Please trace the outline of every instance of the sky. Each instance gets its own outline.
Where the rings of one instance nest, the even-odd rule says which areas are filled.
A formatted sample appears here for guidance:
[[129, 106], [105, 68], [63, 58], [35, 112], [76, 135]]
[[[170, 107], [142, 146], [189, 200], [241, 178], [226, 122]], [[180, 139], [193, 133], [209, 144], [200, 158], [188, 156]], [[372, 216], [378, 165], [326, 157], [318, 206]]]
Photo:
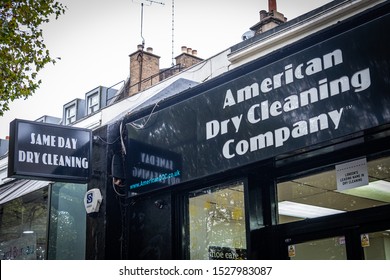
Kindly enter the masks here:
[[[146, 47], [152, 47], [154, 54], [160, 56], [160, 68], [170, 67], [172, 63], [172, 44], [173, 46], [173, 58], [181, 53], [181, 46], [186, 46], [198, 51], [199, 58], [207, 59], [240, 42], [241, 36], [260, 20], [259, 10], [268, 10], [268, 0], [174, 0], [174, 9], [172, 9], [172, 0], [58, 0], [67, 7], [66, 13], [57, 20], [53, 19], [43, 26], [45, 43], [53, 58], [60, 58], [55, 65], [48, 64], [39, 74], [42, 83], [39, 89], [30, 98], [16, 100], [10, 104], [10, 109], [0, 119], [0, 140], [9, 135], [9, 123], [15, 119], [35, 120], [45, 115], [61, 118], [63, 105], [77, 98], [84, 98], [87, 92], [101, 85], [110, 87], [128, 78], [129, 74], [129, 54], [134, 53], [144, 37]], [[299, 16], [331, 1], [327, 0], [277, 0], [277, 9], [289, 19]], [[143, 19], [141, 25], [141, 5], [143, 1]]]

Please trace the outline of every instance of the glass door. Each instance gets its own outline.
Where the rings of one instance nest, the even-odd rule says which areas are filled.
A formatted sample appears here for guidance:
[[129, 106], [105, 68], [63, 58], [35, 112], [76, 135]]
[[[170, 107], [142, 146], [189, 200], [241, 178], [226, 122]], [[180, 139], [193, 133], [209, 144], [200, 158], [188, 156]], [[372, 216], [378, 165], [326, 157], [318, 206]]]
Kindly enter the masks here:
[[200, 190], [189, 194], [189, 234], [188, 243], [189, 259], [195, 259], [206, 260], [247, 259], [246, 246], [246, 231], [245, 214], [244, 191], [244, 186], [243, 182], [238, 182], [232, 184]]
[[361, 243], [362, 248], [363, 246], [364, 252], [364, 258], [367, 260], [390, 260], [390, 229], [388, 230], [368, 233], [364, 233], [360, 235]]
[[345, 241], [345, 236], [338, 236], [317, 240], [312, 240], [305, 242], [288, 246], [288, 255], [291, 260], [347, 260], [347, 255]]
[[371, 160], [364, 158], [354, 159], [325, 168], [320, 172], [290, 179], [277, 184], [279, 224], [288, 223], [301, 220], [327, 216], [363, 209], [367, 209], [390, 204], [390, 157], [384, 157]]
[[353, 159], [320, 168], [318, 172], [312, 172], [282, 180], [277, 185], [278, 211], [278, 225], [284, 232], [283, 241], [286, 247], [285, 252], [291, 260], [333, 260], [354, 259], [379, 259], [383, 260], [390, 259], [390, 231], [388, 230], [390, 222], [389, 216], [390, 196], [390, 156], [369, 156]]

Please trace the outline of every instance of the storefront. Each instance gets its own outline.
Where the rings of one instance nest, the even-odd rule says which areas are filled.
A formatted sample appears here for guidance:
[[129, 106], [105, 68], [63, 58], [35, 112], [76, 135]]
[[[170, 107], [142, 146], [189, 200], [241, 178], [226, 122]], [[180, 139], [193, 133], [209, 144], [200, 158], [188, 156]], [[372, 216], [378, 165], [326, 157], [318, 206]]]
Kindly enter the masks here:
[[[7, 159], [14, 163], [8, 171], [19, 179], [8, 179], [0, 187], [0, 251], [2, 259], [136, 259], [210, 259], [214, 260], [237, 259], [390, 259], [390, 31], [390, 1], [352, 1], [336, 0], [307, 14], [238, 44], [226, 51], [150, 88], [126, 99], [119, 99], [99, 113], [88, 116], [74, 125], [82, 127], [93, 124], [93, 130], [57, 127], [51, 132], [31, 122], [25, 124], [36, 128], [20, 127], [20, 138]], [[90, 190], [99, 190], [103, 200], [96, 211], [89, 212], [85, 205], [86, 195]]]
[[[390, 148], [389, 144], [390, 104], [390, 34], [382, 31], [390, 26], [389, 3], [385, 2], [377, 6], [229, 72], [219, 77], [190, 89], [175, 97], [140, 110], [95, 132], [106, 141], [94, 146], [94, 154], [106, 153], [109, 160], [97, 162], [95, 178], [90, 185], [98, 185], [99, 179], [106, 178], [107, 185], [105, 217], [88, 219], [87, 258], [96, 257], [96, 248], [105, 249], [106, 258], [155, 259], [390, 259]], [[96, 233], [106, 225], [105, 240], [101, 241]], [[97, 171], [109, 169], [109, 178]]]
[[85, 260], [86, 211], [84, 205], [84, 199], [90, 175], [88, 165], [90, 161], [91, 139], [91, 131], [84, 129], [68, 127], [45, 123], [20, 120], [15, 120], [10, 124], [11, 140], [8, 159], [8, 183], [1, 185], [0, 193], [0, 259], [5, 260], [61, 259], [72, 260]]
[[[87, 184], [55, 183], [41, 181], [23, 180], [19, 180], [3, 187], [9, 189], [16, 198], [11, 197], [7, 197], [7, 201], [2, 200], [0, 206], [0, 219], [1, 223], [0, 234], [2, 238], [0, 245], [0, 256], [2, 260], [8, 259], [25, 260], [40, 260], [51, 259], [80, 260], [85, 259], [85, 241], [86, 221], [85, 210], [83, 204], [84, 195], [87, 189]], [[26, 190], [26, 194], [15, 193], [15, 188], [19, 191]]]

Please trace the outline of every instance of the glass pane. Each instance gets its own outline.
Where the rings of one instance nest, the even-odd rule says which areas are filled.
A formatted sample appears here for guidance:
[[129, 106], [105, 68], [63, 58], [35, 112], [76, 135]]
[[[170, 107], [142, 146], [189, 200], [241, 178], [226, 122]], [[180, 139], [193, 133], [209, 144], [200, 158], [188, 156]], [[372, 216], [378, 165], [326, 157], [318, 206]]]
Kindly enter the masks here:
[[190, 259], [199, 259], [203, 260], [212, 259], [246, 259], [246, 234], [245, 219], [244, 188], [241, 182], [221, 188], [213, 188], [190, 194], [189, 203], [189, 214], [190, 224], [189, 222], [190, 240], [189, 248], [190, 254]]
[[51, 211], [49, 227], [49, 239], [48, 258], [51, 259], [80, 260], [85, 259], [86, 218], [86, 214], [83, 201], [85, 192], [88, 189], [86, 184], [54, 183], [52, 187], [51, 202]]
[[70, 124], [75, 121], [76, 115], [76, 106], [74, 105], [68, 108], [66, 108], [66, 124]]
[[386, 157], [370, 161], [367, 164], [369, 183], [368, 185], [362, 186], [341, 191], [337, 190], [336, 168], [313, 175], [298, 178], [277, 184], [279, 216], [279, 223], [286, 223], [305, 219], [318, 217], [362, 209], [385, 205], [390, 203], [390, 157]]
[[1, 205], [0, 206], [0, 218], [1, 222], [0, 233], [0, 259], [46, 259], [47, 233], [48, 199], [48, 187], [43, 188]]
[[99, 108], [99, 97], [98, 93], [95, 94], [88, 97], [88, 114], [92, 113], [98, 110]]
[[345, 239], [343, 235], [339, 237], [335, 237], [324, 239], [319, 240], [315, 240], [303, 243], [288, 246], [288, 250], [289, 256], [291, 260], [346, 260], [346, 252]]
[[385, 231], [375, 232], [361, 235], [361, 243], [364, 250], [365, 260], [390, 260], [390, 230]]

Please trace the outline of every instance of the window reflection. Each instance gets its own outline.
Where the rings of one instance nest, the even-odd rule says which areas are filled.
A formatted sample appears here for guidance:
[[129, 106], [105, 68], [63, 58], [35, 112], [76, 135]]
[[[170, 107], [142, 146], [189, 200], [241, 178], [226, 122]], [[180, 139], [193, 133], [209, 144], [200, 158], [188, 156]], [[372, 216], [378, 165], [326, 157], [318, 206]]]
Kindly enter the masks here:
[[189, 229], [190, 233], [189, 250], [191, 259], [246, 259], [246, 234], [245, 225], [244, 190], [242, 182], [220, 188], [212, 188], [196, 192], [190, 194], [189, 203]]
[[388, 230], [370, 233], [365, 233], [361, 235], [361, 245], [364, 250], [364, 255], [366, 260], [390, 260], [390, 229]]
[[49, 239], [48, 258], [51, 259], [79, 260], [85, 258], [85, 243], [86, 221], [86, 214], [83, 201], [87, 186], [84, 184], [56, 183], [52, 185], [51, 200], [51, 209], [49, 229]]
[[17, 259], [21, 260], [32, 259], [46, 259], [47, 231], [48, 199], [48, 186], [8, 202], [4, 204], [0, 205], [0, 218], [1, 222], [0, 233], [0, 259]]
[[306, 242], [288, 246], [289, 253], [290, 260], [346, 260], [347, 253], [346, 255], [345, 236], [339, 236], [323, 239], [317, 240], [313, 240]]
[[367, 162], [369, 185], [349, 189], [344, 191], [338, 191], [337, 187], [336, 172], [335, 168], [319, 173], [283, 182], [277, 184], [279, 216], [279, 223], [286, 223], [304, 219], [325, 216], [345, 212], [385, 205], [390, 203], [390, 157], [386, 157]]

